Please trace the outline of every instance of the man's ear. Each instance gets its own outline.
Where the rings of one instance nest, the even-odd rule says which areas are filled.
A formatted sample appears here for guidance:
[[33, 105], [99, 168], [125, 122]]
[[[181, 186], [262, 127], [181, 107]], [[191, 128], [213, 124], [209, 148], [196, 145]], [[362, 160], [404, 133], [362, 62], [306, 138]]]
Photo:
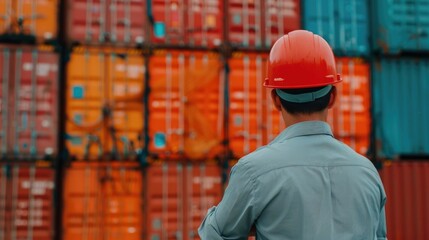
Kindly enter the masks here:
[[328, 106], [329, 110], [330, 109], [334, 106], [337, 96], [337, 90], [335, 86], [333, 86], [333, 88], [331, 92], [330, 99]]
[[271, 97], [274, 105], [277, 110], [280, 111], [281, 111], [282, 105], [281, 107], [281, 102], [279, 96], [277, 94], [275, 89], [272, 89], [271, 93]]

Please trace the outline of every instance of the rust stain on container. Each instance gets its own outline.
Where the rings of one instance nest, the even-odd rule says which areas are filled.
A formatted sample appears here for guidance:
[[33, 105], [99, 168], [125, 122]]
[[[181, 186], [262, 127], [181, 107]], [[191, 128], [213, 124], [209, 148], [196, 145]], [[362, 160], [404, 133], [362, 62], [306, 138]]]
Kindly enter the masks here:
[[36, 160], [56, 156], [57, 152], [58, 110], [58, 54], [48, 49], [40, 49], [33, 47], [0, 45], [0, 89], [1, 103], [0, 107], [1, 115], [0, 124], [1, 130], [0, 151], [2, 156], [15, 159], [19, 158]]
[[197, 52], [184, 52], [173, 51], [169, 52], [159, 52], [152, 57], [150, 63], [151, 94], [150, 99], [150, 133], [151, 141], [150, 150], [153, 155], [164, 158], [179, 158], [184, 157], [194, 160], [199, 160], [214, 156], [218, 153], [222, 138], [223, 94], [223, 81], [221, 77], [221, 68], [219, 55], [213, 53]]
[[114, 240], [118, 239], [129, 240], [141, 240], [143, 223], [142, 176], [138, 163], [134, 162], [74, 162], [70, 168], [66, 169], [64, 191], [63, 228], [63, 239], [68, 240], [84, 239], [93, 240]]
[[38, 240], [44, 240], [53, 238], [53, 230], [54, 204], [53, 200], [54, 182], [54, 170], [47, 168], [40, 168], [35, 166], [35, 164], [21, 163], [22, 164], [15, 163], [11, 164], [1, 163], [0, 180], [0, 239], [5, 240], [27, 239]]
[[68, 67], [66, 96], [67, 100], [66, 112], [67, 116], [66, 128], [67, 138], [66, 145], [72, 158], [92, 160], [105, 157], [125, 159], [135, 158], [138, 151], [142, 148], [143, 118], [143, 102], [144, 70], [143, 57], [139, 51], [127, 49], [93, 48], [83, 48], [73, 51]]

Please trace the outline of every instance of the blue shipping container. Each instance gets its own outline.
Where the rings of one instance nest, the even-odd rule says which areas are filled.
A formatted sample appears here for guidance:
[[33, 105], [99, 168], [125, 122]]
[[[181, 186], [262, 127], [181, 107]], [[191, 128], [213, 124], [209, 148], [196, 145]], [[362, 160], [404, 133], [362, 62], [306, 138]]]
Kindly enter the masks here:
[[378, 0], [374, 1], [371, 1], [373, 10], [374, 28], [373, 26], [374, 42], [375, 51], [376, 50], [386, 53], [399, 53], [403, 51], [408, 51], [412, 52], [417, 51], [429, 51], [429, 0], [416, 0], [412, 1], [408, 0], [399, 0], [394, 1], [390, 0]]
[[368, 55], [370, 50], [369, 41], [369, 25], [368, 21], [369, 15], [367, 1], [357, 0], [303, 0], [303, 24], [304, 28], [322, 36], [327, 40], [337, 55], [348, 56], [364, 56]]
[[397, 58], [393, 59], [385, 59], [377, 60], [373, 68], [373, 118], [375, 123], [377, 145], [381, 147], [378, 152], [380, 157], [393, 158], [403, 155], [429, 155], [429, 109], [428, 105], [429, 101], [429, 59], [403, 58]]

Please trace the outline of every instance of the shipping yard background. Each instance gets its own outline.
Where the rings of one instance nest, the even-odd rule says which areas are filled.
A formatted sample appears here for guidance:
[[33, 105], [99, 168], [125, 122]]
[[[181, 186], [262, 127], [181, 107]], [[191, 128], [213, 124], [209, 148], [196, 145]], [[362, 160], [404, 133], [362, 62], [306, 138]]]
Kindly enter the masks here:
[[208, 208], [218, 203], [227, 184], [230, 169], [239, 158], [272, 140], [284, 128], [279, 113], [272, 107], [268, 90], [262, 87], [269, 49], [276, 39], [294, 29], [308, 29], [323, 36], [331, 45], [337, 57], [337, 67], [345, 81], [338, 86], [339, 98], [328, 119], [336, 137], [373, 161], [380, 172], [388, 197], [386, 208], [389, 239], [429, 239], [429, 131], [429, 77], [429, 0], [410, 1], [324, 0], [120, 0], [1, 0], [0, 5], [0, 167], [0, 239], [131, 240], [198, 239], [197, 229]]

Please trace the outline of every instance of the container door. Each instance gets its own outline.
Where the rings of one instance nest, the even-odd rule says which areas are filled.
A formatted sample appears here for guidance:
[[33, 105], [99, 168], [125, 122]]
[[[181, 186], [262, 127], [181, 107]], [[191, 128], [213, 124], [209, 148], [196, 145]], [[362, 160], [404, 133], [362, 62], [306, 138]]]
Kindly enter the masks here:
[[214, 47], [220, 45], [222, 41], [223, 29], [223, 6], [221, 0], [188, 0], [188, 5], [187, 7], [188, 11], [186, 15], [187, 19], [187, 24], [186, 22], [188, 39], [187, 41], [189, 45], [194, 46]]
[[231, 0], [228, 7], [229, 9], [229, 41], [235, 46], [247, 48], [253, 48], [262, 46], [262, 29], [261, 20], [262, 22], [261, 13], [261, 1], [257, 0]]
[[230, 66], [231, 70], [230, 77], [230, 144], [234, 157], [239, 158], [249, 153], [259, 147], [263, 145], [264, 127], [263, 117], [265, 101], [265, 90], [262, 85], [264, 77], [264, 70], [263, 57], [260, 55], [243, 54], [245, 55], [238, 55], [230, 60]]
[[67, 89], [67, 99], [66, 126], [67, 140], [66, 144], [72, 158], [85, 159], [100, 159], [105, 151], [107, 151], [107, 146], [104, 146], [105, 139], [109, 139], [104, 130], [106, 126], [104, 119], [106, 114], [103, 110], [107, 103], [108, 96], [106, 83], [107, 75], [105, 54], [101, 51], [92, 51], [88, 48], [80, 51], [76, 51], [71, 54], [71, 58], [68, 64]]
[[185, 12], [185, 0], [152, 0], [153, 9], [154, 23], [152, 31], [152, 40], [154, 43], [158, 43], [170, 45], [172, 44], [177, 45], [183, 45], [185, 42], [185, 20], [184, 16]]
[[337, 70], [342, 76], [343, 82], [337, 85], [337, 101], [334, 107], [331, 111], [333, 115], [331, 121], [333, 128], [334, 136], [341, 141], [345, 143], [359, 153], [365, 155], [369, 147], [370, 131], [371, 122], [370, 117], [369, 68], [368, 64], [361, 59], [339, 58], [337, 61]]
[[105, 43], [107, 36], [108, 38], [106, 21], [108, 18], [106, 10], [107, 9], [106, 2], [108, 0], [69, 0], [68, 3], [69, 14], [68, 27], [68, 36], [72, 42], [76, 41], [82, 43]]
[[184, 210], [185, 205], [183, 201], [183, 194], [184, 172], [182, 164], [173, 164], [163, 163], [165, 164], [151, 166], [148, 171], [148, 180], [147, 199], [150, 199], [147, 203], [148, 214], [147, 227], [148, 228], [146, 239], [174, 240], [172, 239], [186, 239], [184, 235]]
[[263, 1], [265, 9], [265, 20], [264, 24], [265, 34], [265, 41], [264, 43], [265, 47], [271, 47], [278, 38], [284, 35], [293, 30], [300, 29], [300, 23], [301, 19], [300, 12], [300, 1], [294, 0], [267, 0]]
[[145, 0], [132, 0], [127, 1], [113, 0], [108, 0], [107, 9], [108, 18], [105, 20], [108, 21], [108, 29], [110, 41], [114, 44], [127, 45], [131, 45], [142, 44], [146, 40], [144, 34], [144, 30], [146, 23]]

